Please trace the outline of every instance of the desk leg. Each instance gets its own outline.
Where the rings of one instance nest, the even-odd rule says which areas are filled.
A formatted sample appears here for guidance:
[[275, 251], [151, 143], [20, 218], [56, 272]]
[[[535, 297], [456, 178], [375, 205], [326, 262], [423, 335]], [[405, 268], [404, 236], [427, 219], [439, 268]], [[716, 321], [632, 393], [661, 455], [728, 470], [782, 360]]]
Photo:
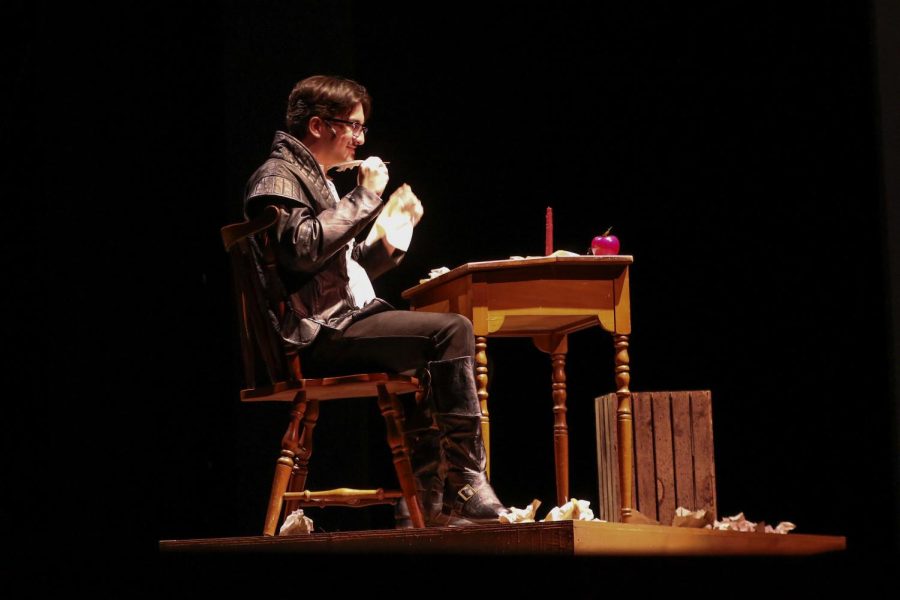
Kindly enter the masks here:
[[613, 337], [615, 352], [615, 365], [616, 393], [618, 401], [617, 413], [617, 430], [619, 465], [619, 476], [621, 500], [621, 514], [623, 522], [632, 522], [633, 500], [633, 420], [631, 406], [631, 393], [629, 389], [630, 377], [630, 371], [628, 351], [628, 335], [616, 333]]
[[569, 484], [568, 477], [568, 466], [569, 462], [568, 451], [568, 432], [566, 415], [567, 411], [566, 404], [567, 399], [565, 366], [566, 352], [551, 353], [552, 369], [552, 390], [554, 421], [554, 444], [556, 479], [557, 506], [562, 506], [568, 499]]
[[477, 387], [477, 394], [480, 402], [482, 414], [481, 423], [481, 428], [486, 458], [486, 475], [490, 480], [490, 423], [488, 405], [488, 375], [486, 349], [488, 339], [484, 336], [476, 336], [475, 341], [476, 352], [475, 357], [475, 376]]

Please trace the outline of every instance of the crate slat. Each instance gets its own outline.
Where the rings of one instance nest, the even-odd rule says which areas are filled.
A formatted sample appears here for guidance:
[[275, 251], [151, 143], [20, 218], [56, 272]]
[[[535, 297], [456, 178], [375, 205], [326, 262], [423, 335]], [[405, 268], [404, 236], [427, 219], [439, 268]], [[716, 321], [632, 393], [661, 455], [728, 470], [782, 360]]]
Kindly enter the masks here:
[[[708, 390], [688, 391], [632, 392], [634, 438], [634, 500], [640, 512], [665, 524], [671, 524], [676, 507], [682, 506], [690, 510], [707, 509], [716, 517], [715, 466], [713, 447], [711, 394]], [[616, 395], [611, 393], [595, 399], [599, 485], [600, 491], [600, 518], [612, 522], [621, 522], [618, 468], [618, 451], [616, 411], [618, 403]]]

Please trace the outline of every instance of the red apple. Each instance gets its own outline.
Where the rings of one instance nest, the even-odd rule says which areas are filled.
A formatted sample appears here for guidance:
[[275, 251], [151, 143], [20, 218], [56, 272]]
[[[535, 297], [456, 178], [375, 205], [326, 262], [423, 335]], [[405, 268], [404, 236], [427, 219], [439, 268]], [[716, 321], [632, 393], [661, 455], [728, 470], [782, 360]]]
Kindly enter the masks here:
[[593, 255], [617, 255], [619, 251], [620, 245], [618, 238], [614, 235], [610, 235], [611, 227], [600, 236], [594, 237], [591, 244], [591, 251]]

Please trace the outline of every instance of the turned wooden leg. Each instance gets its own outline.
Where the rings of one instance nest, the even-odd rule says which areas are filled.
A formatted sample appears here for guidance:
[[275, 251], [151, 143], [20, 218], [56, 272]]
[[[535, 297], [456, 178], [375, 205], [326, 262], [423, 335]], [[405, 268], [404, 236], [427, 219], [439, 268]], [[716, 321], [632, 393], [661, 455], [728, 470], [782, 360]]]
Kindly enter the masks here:
[[621, 514], [623, 522], [631, 522], [634, 510], [633, 497], [633, 433], [631, 395], [629, 388], [630, 378], [630, 372], [628, 350], [628, 335], [616, 333], [613, 337], [615, 352], [615, 368], [616, 392], [618, 402], [617, 413], [617, 432], [619, 465], [619, 475], [621, 502]]
[[416, 491], [416, 485], [408, 451], [404, 444], [402, 430], [399, 423], [402, 411], [395, 394], [388, 392], [384, 385], [378, 385], [378, 405], [385, 420], [388, 443], [391, 449], [395, 470], [408, 507], [411, 521], [415, 528], [425, 528], [423, 513]]
[[[303, 492], [305, 488], [309, 469], [308, 465], [311, 458], [313, 443], [313, 432], [319, 416], [319, 406], [318, 401], [311, 401], [306, 409], [300, 431], [300, 437], [294, 459], [294, 463], [288, 491], [295, 492]], [[285, 515], [289, 514], [300, 507], [300, 499], [287, 501], [285, 505]]]
[[486, 459], [486, 476], [490, 480], [490, 422], [488, 404], [488, 380], [487, 357], [486, 353], [487, 339], [485, 336], [476, 336], [475, 372], [475, 376], [477, 387], [477, 393], [480, 403], [482, 415], [481, 420], [481, 429]]
[[281, 455], [277, 461], [264, 527], [264, 536], [274, 536], [277, 528], [281, 512], [283, 496], [287, 488], [293, 466], [293, 455], [289, 450], [282, 449]]
[[568, 500], [569, 484], [568, 430], [566, 413], [567, 409], [566, 405], [567, 399], [565, 365], [568, 346], [568, 339], [566, 334], [554, 333], [534, 336], [533, 341], [536, 347], [550, 356], [552, 367], [552, 393], [554, 420], [554, 447], [557, 501], [557, 506], [561, 506]]
[[552, 353], [551, 357], [552, 365], [552, 391], [554, 422], [554, 446], [556, 478], [557, 506], [562, 506], [568, 499], [568, 492], [569, 486], [568, 475], [569, 471], [567, 413], [566, 402], [567, 398], [565, 369], [566, 353]]
[[293, 479], [293, 472], [295, 468], [295, 460], [299, 452], [300, 442], [299, 438], [300, 424], [308, 408], [305, 392], [300, 391], [295, 399], [290, 413], [289, 424], [281, 442], [281, 454], [277, 460], [264, 527], [264, 536], [275, 536], [283, 505], [283, 496]]

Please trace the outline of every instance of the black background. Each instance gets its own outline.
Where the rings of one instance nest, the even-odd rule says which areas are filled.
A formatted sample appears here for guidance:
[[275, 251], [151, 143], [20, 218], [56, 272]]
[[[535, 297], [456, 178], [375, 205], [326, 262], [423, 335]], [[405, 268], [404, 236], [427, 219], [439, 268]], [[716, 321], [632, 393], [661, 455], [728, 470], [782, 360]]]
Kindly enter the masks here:
[[[553, 207], [556, 248], [584, 253], [592, 238], [612, 225], [632, 266], [632, 391], [709, 389], [712, 393], [719, 515], [797, 524], [796, 533], [845, 535], [854, 566], [896, 552], [895, 407], [891, 400], [885, 215], [873, 13], [868, 3], [704, 3], [693, 7], [560, 3], [540, 8], [482, 3], [405, 7], [348, 2], [226, 3], [133, 9], [132, 14], [19, 3], [5, 26], [15, 46], [6, 56], [9, 84], [3, 104], [9, 252], [10, 339], [16, 346], [9, 381], [22, 385], [21, 410], [11, 411], [6, 455], [22, 492], [9, 499], [10, 512], [65, 473], [84, 509], [85, 539], [138, 540], [151, 552], [158, 540], [259, 534], [286, 407], [240, 404], [241, 371], [228, 267], [218, 228], [239, 219], [243, 183], [267, 153], [293, 83], [313, 73], [340, 74], [364, 83], [375, 100], [364, 152], [391, 161], [388, 193], [405, 181], [426, 207], [406, 261], [374, 284], [379, 295], [404, 308], [400, 293], [435, 267], [543, 253], [545, 208]], [[538, 497], [544, 511], [554, 505], [549, 360], [524, 339], [490, 341], [493, 484], [505, 503], [521, 507]], [[324, 407], [310, 487], [382, 484], [392, 476], [379, 416], [371, 403]], [[592, 398], [614, 391], [611, 338], [597, 329], [572, 335], [567, 366], [572, 496], [599, 504]], [[388, 525], [390, 512], [332, 510], [312, 516], [325, 531]], [[24, 458], [34, 448], [47, 460]]]

